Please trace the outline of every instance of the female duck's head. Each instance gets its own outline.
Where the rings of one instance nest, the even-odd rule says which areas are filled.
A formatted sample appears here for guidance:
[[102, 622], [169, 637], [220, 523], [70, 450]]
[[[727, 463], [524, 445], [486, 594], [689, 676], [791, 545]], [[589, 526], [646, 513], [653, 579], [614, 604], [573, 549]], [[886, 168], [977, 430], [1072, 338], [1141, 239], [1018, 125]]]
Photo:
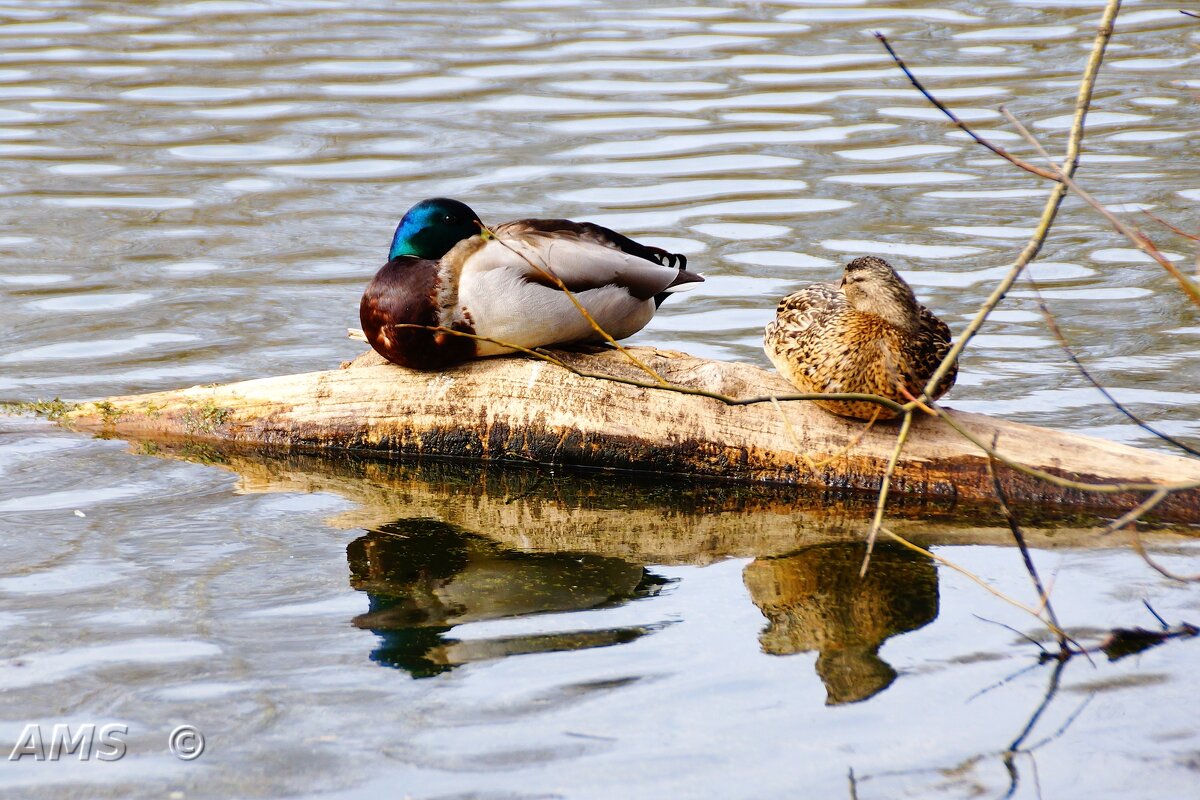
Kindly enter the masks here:
[[916, 330], [920, 322], [919, 305], [911, 288], [885, 260], [876, 257], [868, 256], [855, 259], [846, 266], [839, 288], [843, 291], [849, 305], [860, 313], [877, 316], [902, 331], [911, 332]]
[[421, 201], [407, 211], [396, 229], [389, 254], [389, 260], [406, 255], [426, 259], [440, 259], [460, 241], [480, 233], [485, 230], [476, 213], [462, 202], [445, 198], [432, 198]]

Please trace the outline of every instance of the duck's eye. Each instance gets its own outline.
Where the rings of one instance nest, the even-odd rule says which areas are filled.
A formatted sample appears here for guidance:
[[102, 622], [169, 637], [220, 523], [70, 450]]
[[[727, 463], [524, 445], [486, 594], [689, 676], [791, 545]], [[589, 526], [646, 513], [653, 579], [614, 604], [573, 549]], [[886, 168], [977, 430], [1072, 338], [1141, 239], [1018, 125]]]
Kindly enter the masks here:
[[451, 223], [455, 220], [452, 214], [446, 214], [443, 219], [444, 222]]

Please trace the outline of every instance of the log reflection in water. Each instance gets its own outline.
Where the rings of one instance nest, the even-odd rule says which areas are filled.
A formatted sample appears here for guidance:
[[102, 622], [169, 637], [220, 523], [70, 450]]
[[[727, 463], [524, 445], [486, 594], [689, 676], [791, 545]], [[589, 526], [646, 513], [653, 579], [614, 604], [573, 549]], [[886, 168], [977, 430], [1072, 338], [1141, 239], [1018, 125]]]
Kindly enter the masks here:
[[370, 657], [379, 663], [404, 669], [416, 677], [435, 675], [465, 663], [521, 654], [590, 648], [632, 641], [655, 629], [653, 625], [463, 640], [446, 635], [456, 626], [470, 622], [600, 608], [654, 595], [668, 581], [622, 559], [586, 554], [562, 553], [527, 553], [505, 548], [491, 540], [444, 523], [427, 519], [400, 519], [352, 541], [347, 552], [353, 588], [368, 593], [370, 610], [354, 619], [354, 625], [377, 633], [383, 641]]
[[[744, 579], [756, 604], [772, 622], [761, 643], [768, 654], [820, 650], [818, 670], [826, 682], [830, 704], [865, 699], [894, 681], [894, 671], [875, 655], [886, 637], [925, 625], [938, 613], [934, 566], [917, 556], [892, 550], [861, 584], [857, 577], [863, 533], [873, 511], [874, 496], [843, 492], [806, 493], [793, 487], [728, 485], [660, 476], [655, 478], [433, 461], [421, 463], [381, 462], [349, 455], [280, 454], [236, 448], [166, 443], [141, 446], [142, 452], [223, 466], [239, 474], [238, 492], [333, 492], [356, 504], [330, 523], [371, 532], [349, 547], [353, 586], [371, 595], [371, 610], [356, 621], [386, 638], [374, 657], [421, 674], [434, 674], [462, 663], [506, 655], [600, 646], [640, 637], [655, 626], [461, 641], [446, 634], [462, 622], [589, 608], [653, 594], [656, 577], [638, 565], [706, 564], [728, 558], [755, 558]], [[993, 507], [945, 501], [903, 501], [889, 508], [890, 527], [923, 546], [964, 543], [1012, 546], [1012, 533]], [[1122, 536], [1097, 537], [1102, 524], [1092, 516], [1066, 513], [1023, 520], [1026, 539], [1038, 548], [1126, 546]], [[1176, 546], [1187, 538], [1163, 530], [1141, 534], [1158, 549]], [[579, 584], [568, 593], [556, 584], [555, 576]]]
[[[552, 471], [512, 465], [484, 465], [452, 461], [384, 462], [347, 455], [287, 453], [164, 443], [141, 446], [144, 452], [218, 465], [240, 474], [239, 492], [329, 492], [351, 500], [356, 506], [329, 521], [337, 527], [375, 530], [399, 518], [432, 518], [523, 551], [592, 553], [642, 564], [698, 564], [734, 557], [782, 556], [819, 543], [861, 541], [874, 509], [875, 495], [833, 491], [809, 492], [786, 486], [740, 486], [662, 476], [653, 477], [590, 472]], [[976, 505], [945, 498], [935, 501], [899, 497], [889, 508], [890, 528], [923, 546], [962, 543], [1013, 546], [1012, 534], [994, 505]], [[1038, 548], [1127, 546], [1124, 535], [1096, 536], [1108, 521], [1064, 510], [1058, 515], [1043, 515], [1022, 520], [1027, 542]], [[1173, 533], [1146, 531], [1142, 540], [1157, 547], [1177, 545], [1187, 539]]]
[[897, 546], [877, 546], [868, 575], [859, 577], [864, 547], [858, 543], [833, 543], [814, 546], [785, 557], [758, 559], [746, 566], [743, 578], [752, 598], [769, 622], [759, 637], [763, 651], [777, 656], [819, 650], [816, 669], [826, 688], [828, 706], [866, 700], [888, 687], [896, 679], [896, 671], [878, 656], [878, 650], [889, 637], [924, 627], [937, 617], [939, 601], [936, 566], [930, 559]]

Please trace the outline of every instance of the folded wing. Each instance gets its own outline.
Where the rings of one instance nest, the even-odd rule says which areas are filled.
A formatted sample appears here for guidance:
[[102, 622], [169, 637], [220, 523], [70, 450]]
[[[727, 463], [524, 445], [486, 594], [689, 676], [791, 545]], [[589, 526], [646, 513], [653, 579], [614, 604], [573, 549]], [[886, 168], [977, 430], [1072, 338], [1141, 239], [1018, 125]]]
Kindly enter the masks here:
[[606, 286], [621, 286], [639, 300], [648, 300], [683, 284], [703, 281], [703, 276], [686, 271], [686, 256], [642, 244], [601, 226], [590, 223], [565, 220], [528, 219], [505, 223], [494, 228], [495, 241], [489, 243], [478, 266], [482, 268], [517, 268], [531, 282], [557, 288], [556, 277], [573, 293]]

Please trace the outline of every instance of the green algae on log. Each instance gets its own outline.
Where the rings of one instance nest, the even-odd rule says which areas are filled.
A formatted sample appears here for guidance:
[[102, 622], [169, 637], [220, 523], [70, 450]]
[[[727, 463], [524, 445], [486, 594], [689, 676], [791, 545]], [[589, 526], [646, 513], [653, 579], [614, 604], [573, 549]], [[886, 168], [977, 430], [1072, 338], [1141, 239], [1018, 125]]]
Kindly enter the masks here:
[[[488, 358], [442, 372], [421, 372], [395, 367], [370, 351], [341, 369], [107, 399], [74, 407], [60, 418], [69, 427], [127, 439], [208, 441], [309, 451], [351, 450], [381, 458], [442, 457], [525, 462], [693, 475], [742, 482], [769, 482], [863, 490], [877, 490], [894, 445], [896, 425], [880, 423], [863, 435], [863, 423], [836, 417], [805, 401], [734, 406], [712, 398], [585, 377], [544, 361], [522, 358]], [[953, 411], [955, 420], [982, 442], [997, 441], [997, 451], [1011, 461], [1076, 481], [1167, 485], [1200, 480], [1200, 460], [1167, 455], [1089, 437]], [[981, 501], [995, 497], [984, 452], [941, 421], [919, 413], [893, 476], [893, 493]], [[739, 398], [791, 395], [796, 391], [778, 375], [749, 365], [715, 361], [650, 348], [630, 348], [635, 356], [673, 384]], [[1102, 512], [1123, 512], [1144, 499], [1148, 490], [1102, 493], [1065, 488], [1001, 465], [999, 477], [1009, 500], [1024, 505], [1063, 504]], [[615, 350], [595, 352], [554, 351], [554, 355], [577, 370], [642, 381], [648, 376]], [[1200, 523], [1200, 489], [1187, 489], [1174, 493], [1155, 510], [1157, 519]]]

